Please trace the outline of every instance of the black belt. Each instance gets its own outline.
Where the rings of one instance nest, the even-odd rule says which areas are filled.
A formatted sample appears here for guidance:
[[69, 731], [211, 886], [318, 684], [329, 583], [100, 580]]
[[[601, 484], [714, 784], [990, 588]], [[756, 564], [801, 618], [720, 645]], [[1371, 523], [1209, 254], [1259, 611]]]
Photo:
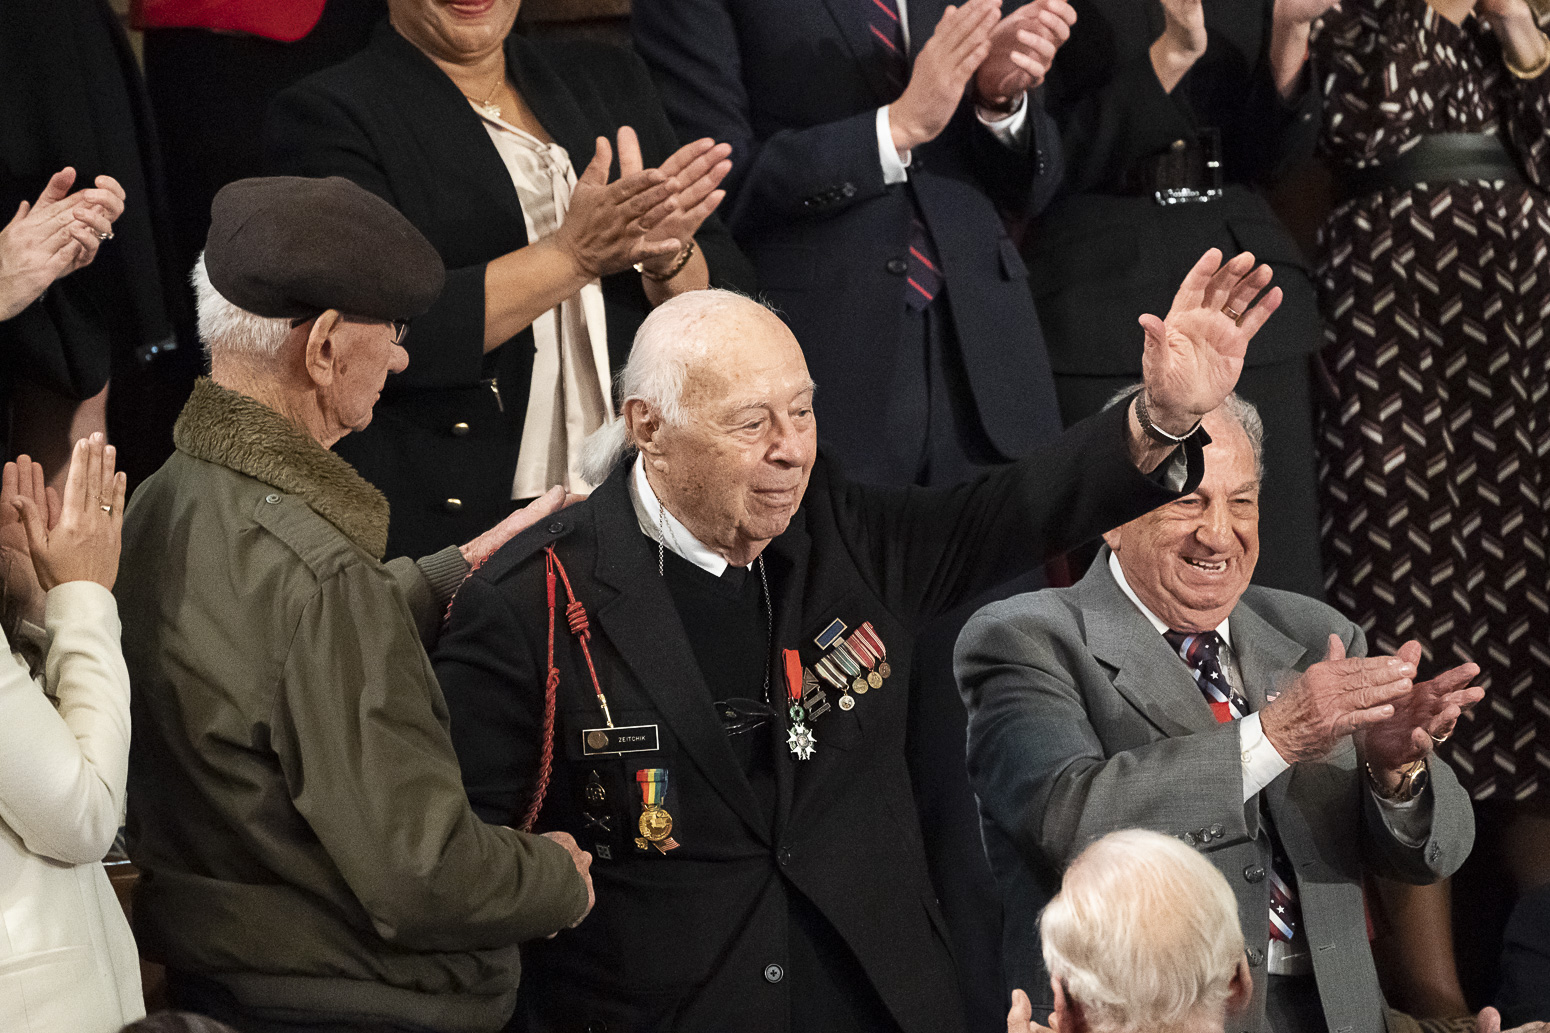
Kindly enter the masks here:
[[1367, 168], [1343, 170], [1340, 179], [1342, 199], [1347, 200], [1379, 193], [1386, 189], [1408, 189], [1416, 185], [1430, 182], [1495, 181], [1521, 182], [1523, 178], [1516, 163], [1498, 136], [1476, 133], [1440, 133], [1422, 136], [1416, 145], [1391, 161]]
[[1120, 192], [1127, 195], [1148, 197], [1163, 206], [1216, 200], [1223, 195], [1223, 184], [1220, 133], [1216, 128], [1208, 127], [1198, 131], [1192, 139], [1179, 139], [1165, 151], [1137, 160], [1126, 172], [1121, 183]]

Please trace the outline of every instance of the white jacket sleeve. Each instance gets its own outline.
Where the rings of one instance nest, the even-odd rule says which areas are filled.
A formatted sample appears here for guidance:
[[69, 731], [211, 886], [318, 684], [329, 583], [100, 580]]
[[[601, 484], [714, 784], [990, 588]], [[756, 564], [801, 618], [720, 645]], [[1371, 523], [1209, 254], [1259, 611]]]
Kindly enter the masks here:
[[19, 660], [0, 658], [0, 818], [19, 836], [30, 851], [69, 864], [99, 862], [111, 846], [123, 811], [130, 733], [129, 680], [120, 645], [120, 623], [113, 595], [94, 582], [69, 582], [48, 592], [45, 613], [45, 683], [57, 700], [57, 708]]

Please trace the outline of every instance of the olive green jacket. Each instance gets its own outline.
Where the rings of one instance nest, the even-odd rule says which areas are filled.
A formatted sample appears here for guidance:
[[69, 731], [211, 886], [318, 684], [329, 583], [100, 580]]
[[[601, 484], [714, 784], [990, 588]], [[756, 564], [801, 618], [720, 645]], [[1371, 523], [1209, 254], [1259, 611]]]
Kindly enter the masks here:
[[178, 971], [217, 980], [254, 1012], [391, 1021], [451, 1033], [500, 1029], [513, 1008], [520, 969], [518, 943], [568, 927], [585, 910], [586, 889], [565, 849], [549, 840], [482, 823], [469, 809], [448, 732], [447, 709], [425, 651], [467, 566], [455, 548], [420, 561], [380, 562], [389, 525], [387, 503], [348, 464], [255, 400], [201, 380], [176, 424], [176, 454], [137, 490], [127, 510], [118, 593], [134, 696], [129, 791], [130, 852], [143, 874], [133, 905], [142, 952]]

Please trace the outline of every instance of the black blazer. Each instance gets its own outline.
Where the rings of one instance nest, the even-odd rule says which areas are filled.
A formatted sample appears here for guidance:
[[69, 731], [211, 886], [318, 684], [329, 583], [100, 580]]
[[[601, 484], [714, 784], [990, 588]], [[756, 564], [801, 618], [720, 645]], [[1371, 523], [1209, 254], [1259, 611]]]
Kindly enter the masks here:
[[[1246, 360], [1252, 367], [1307, 354], [1323, 344], [1316, 295], [1303, 255], [1258, 190], [1311, 155], [1320, 123], [1321, 90], [1310, 80], [1293, 103], [1284, 102], [1273, 85], [1267, 53], [1274, 0], [1205, 0], [1208, 49], [1171, 94], [1163, 92], [1147, 52], [1164, 27], [1160, 0], [1072, 0], [1079, 16], [1069, 41], [1060, 49], [1046, 84], [1047, 107], [1059, 125], [1068, 167], [1062, 194], [1039, 221], [1027, 251], [1033, 289], [1045, 327], [1052, 365], [1058, 374], [1140, 375], [1139, 314], [1165, 314], [1185, 273], [1208, 247], [1220, 247], [1228, 257], [1246, 248], [1271, 265], [1285, 296], [1282, 308], [1257, 336]], [[1157, 154], [1206, 125], [1221, 130], [1226, 197], [1215, 202], [1159, 206], [1152, 198], [1121, 195], [1121, 180], [1137, 160]]]
[[[1052, 123], [1036, 102], [1030, 110], [1030, 146], [1025, 154], [1006, 148], [979, 124], [967, 99], [940, 137], [914, 151], [907, 184], [884, 185], [875, 130], [875, 109], [897, 99], [866, 28], [845, 10], [853, 0], [635, 0], [631, 19], [636, 49], [653, 70], [672, 124], [686, 137], [708, 135], [734, 146], [725, 215], [738, 243], [755, 262], [761, 287], [791, 323], [821, 390], [816, 399], [826, 439], [851, 467], [865, 469], [882, 422], [888, 382], [899, 356], [905, 293], [905, 263], [914, 195], [940, 255], [948, 302], [972, 396], [989, 441], [1008, 459], [1052, 438], [1060, 430], [1050, 374], [1023, 263], [997, 211], [1020, 217], [1040, 211], [1061, 175], [1060, 151]], [[945, 0], [911, 0], [908, 6], [912, 45], [918, 51], [941, 18]]]
[[[425, 315], [414, 321], [407, 342], [411, 365], [389, 381], [370, 428], [343, 440], [337, 449], [386, 494], [394, 509], [387, 556], [424, 554], [473, 538], [510, 510], [510, 488], [529, 393], [534, 352], [530, 330], [524, 330], [488, 356], [483, 353], [485, 264], [529, 242], [516, 190], [481, 121], [449, 78], [384, 20], [364, 52], [283, 92], [271, 109], [266, 128], [266, 161], [271, 174], [344, 175], [394, 204], [438, 249], [449, 271], [442, 295]], [[530, 41], [514, 34], [505, 41], [509, 76], [546, 130], [568, 151], [578, 174], [592, 158], [597, 135], [613, 138], [620, 125], [635, 127], [647, 166], [661, 163], [678, 147], [644, 67], [631, 54], [614, 47], [585, 41]], [[650, 309], [637, 273], [627, 271], [604, 279], [610, 364], [617, 370], [627, 357], [635, 331]], [[696, 235], [716, 285], [751, 290], [752, 273], [723, 226], [713, 216]]]
[[[516, 824], [533, 792], [542, 730], [548, 623], [544, 547], [553, 545], [591, 619], [590, 650], [616, 725], [655, 725], [660, 749], [617, 756], [583, 757], [583, 731], [603, 724], [581, 651], [566, 628], [563, 588], [554, 648], [559, 677], [553, 775], [537, 829], [570, 831], [593, 854], [597, 908], [578, 928], [528, 946], [519, 1009], [531, 1029], [764, 1033], [789, 1029], [788, 996], [803, 989], [783, 982], [791, 896], [805, 896], [840, 935], [906, 1033], [952, 1033], [964, 1028], [952, 957], [930, 880], [907, 764], [912, 642], [922, 623], [1043, 558], [1178, 496], [1136, 471], [1127, 457], [1123, 406], [1078, 424], [1048, 450], [952, 490], [865, 487], [847, 482], [821, 456], [792, 525], [764, 551], [774, 614], [775, 672], [781, 647], [798, 649], [809, 668], [817, 655], [814, 636], [836, 616], [852, 629], [870, 619], [887, 646], [891, 677], [847, 712], [834, 708], [814, 723], [818, 752], [802, 763], [785, 750], [783, 722], [774, 723], [778, 813], [765, 814], [733, 753], [657, 565], [657, 548], [641, 531], [625, 485], [632, 464], [622, 463], [592, 497], [513, 540], [464, 582], [433, 658], [471, 801], [486, 821]], [[634, 773], [647, 767], [667, 767], [676, 848], [664, 856], [633, 843], [642, 804]], [[605, 793], [606, 830], [588, 822], [586, 788], [594, 777]], [[1190, 491], [1204, 469], [1197, 442], [1188, 447]]]

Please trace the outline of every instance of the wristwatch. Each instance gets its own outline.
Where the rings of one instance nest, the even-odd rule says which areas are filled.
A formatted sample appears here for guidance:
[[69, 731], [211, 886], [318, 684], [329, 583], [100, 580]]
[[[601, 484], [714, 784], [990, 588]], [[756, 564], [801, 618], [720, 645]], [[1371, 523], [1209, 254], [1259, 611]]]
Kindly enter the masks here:
[[1369, 778], [1376, 793], [1383, 799], [1397, 803], [1406, 803], [1416, 798], [1424, 789], [1428, 782], [1429, 774], [1424, 757], [1400, 769], [1401, 779], [1392, 792], [1384, 791], [1382, 784], [1369, 763], [1366, 765]]

